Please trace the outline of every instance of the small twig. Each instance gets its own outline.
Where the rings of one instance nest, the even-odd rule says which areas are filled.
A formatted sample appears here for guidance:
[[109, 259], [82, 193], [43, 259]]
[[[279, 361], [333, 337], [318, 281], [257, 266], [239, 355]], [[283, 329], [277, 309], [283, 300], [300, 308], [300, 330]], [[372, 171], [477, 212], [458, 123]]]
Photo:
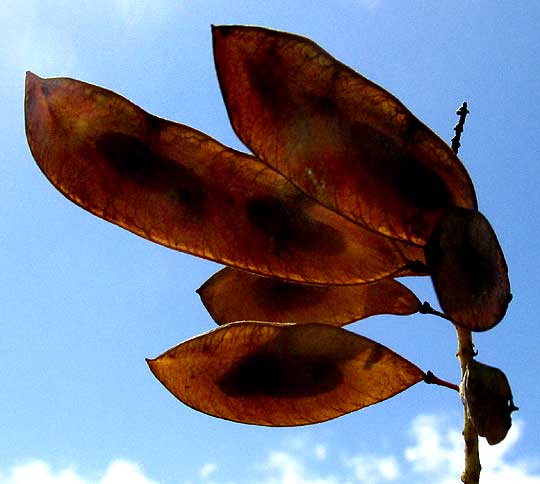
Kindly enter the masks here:
[[424, 382], [428, 384], [434, 384], [448, 388], [457, 391], [459, 394], [459, 386], [450, 382], [441, 379], [436, 376], [430, 371], [428, 371], [424, 379]]
[[420, 314], [429, 314], [434, 315], [447, 320], [453, 323], [452, 319], [444, 313], [436, 310], [426, 301], [424, 302], [423, 302], [419, 310]]
[[467, 114], [469, 114], [469, 110], [467, 108], [467, 102], [464, 102], [456, 112], [459, 117], [458, 122], [454, 128], [456, 134], [451, 140], [452, 144], [451, 147], [455, 154], [457, 154], [459, 149], [461, 145], [460, 141], [462, 132], [463, 132], [463, 128]]

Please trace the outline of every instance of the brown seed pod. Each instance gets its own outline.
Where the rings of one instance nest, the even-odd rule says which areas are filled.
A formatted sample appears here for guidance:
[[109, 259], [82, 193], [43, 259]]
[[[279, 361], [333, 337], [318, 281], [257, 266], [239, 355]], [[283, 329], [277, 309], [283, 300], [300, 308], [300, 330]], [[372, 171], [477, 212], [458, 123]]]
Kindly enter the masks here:
[[507, 266], [504, 256], [494, 231], [486, 218], [479, 211], [458, 207], [451, 207], [446, 212], [432, 234], [425, 249], [427, 263], [430, 270], [433, 283], [441, 307], [455, 324], [473, 331], [485, 331], [492, 328], [501, 321], [505, 314], [511, 298]]
[[498, 444], [505, 438], [511, 426], [511, 413], [518, 409], [514, 404], [511, 389], [507, 377], [500, 369], [483, 364], [473, 359], [469, 363], [460, 386], [460, 392], [463, 403], [479, 435], [486, 438], [490, 445]]

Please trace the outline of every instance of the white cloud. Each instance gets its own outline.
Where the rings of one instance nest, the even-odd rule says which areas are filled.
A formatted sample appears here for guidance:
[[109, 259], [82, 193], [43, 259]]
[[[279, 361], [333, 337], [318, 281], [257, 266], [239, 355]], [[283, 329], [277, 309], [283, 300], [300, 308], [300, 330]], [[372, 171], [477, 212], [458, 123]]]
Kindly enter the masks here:
[[[443, 417], [431, 415], [420, 415], [411, 424], [411, 435], [415, 441], [414, 445], [405, 449], [405, 459], [412, 465], [412, 469], [417, 475], [424, 476], [427, 482], [431, 482], [435, 484], [450, 484], [456, 482], [456, 476], [461, 475], [464, 458], [463, 441], [460, 432], [454, 428], [447, 428], [447, 421]], [[520, 438], [523, 428], [523, 422], [515, 420], [505, 440], [496, 446], [490, 446], [484, 439], [480, 438], [481, 482], [493, 484], [540, 484], [540, 470], [534, 461], [524, 459], [511, 461], [508, 455]]]
[[286, 452], [280, 451], [270, 453], [267, 464], [265, 468], [268, 477], [264, 480], [264, 484], [338, 484], [338, 479], [334, 476], [319, 476], [309, 475], [308, 471], [305, 464], [301, 458], [292, 455]]
[[[281, 450], [271, 452], [262, 473], [262, 478], [250, 482], [269, 484], [361, 484], [393, 483], [453, 484], [459, 481], [464, 461], [463, 439], [460, 430], [454, 426], [448, 417], [434, 415], [420, 415], [411, 422], [410, 430], [411, 444], [403, 450], [398, 450], [393, 454], [361, 453], [331, 461], [328, 457], [328, 449], [327, 445], [310, 443], [309, 439], [302, 439], [296, 436], [287, 451]], [[532, 459], [523, 459], [519, 460], [512, 458], [512, 452], [522, 435], [523, 423], [517, 419], [513, 425], [506, 439], [496, 446], [490, 446], [482, 438], [480, 442], [480, 449], [482, 465], [481, 482], [493, 484], [540, 484], [540, 467]], [[330, 469], [331, 475], [325, 475], [321, 468], [321, 463], [324, 459], [325, 468]], [[332, 449], [332, 455], [339, 454], [344, 449]]]
[[380, 456], [368, 454], [357, 455], [346, 460], [346, 465], [353, 468], [354, 476], [358, 482], [374, 484], [384, 482], [389, 482], [396, 481], [400, 474], [398, 460], [393, 456]]
[[99, 484], [118, 484], [122, 483], [137, 484], [158, 484], [154, 481], [145, 476], [139, 466], [131, 462], [120, 460], [118, 460], [111, 463], [104, 476], [99, 482]]
[[412, 466], [413, 471], [421, 474], [434, 473], [444, 469], [444, 472], [459, 475], [463, 460], [463, 440], [459, 431], [454, 428], [448, 428], [443, 418], [432, 415], [420, 415], [413, 420], [410, 432], [411, 436], [414, 440], [414, 445], [405, 449], [405, 458]]
[[[453, 484], [459, 481], [464, 459], [461, 432], [451, 424], [449, 418], [432, 415], [420, 415], [411, 422], [410, 430], [411, 444], [404, 449], [398, 449], [392, 454], [384, 454], [373, 451], [344, 456], [345, 449], [339, 448], [329, 450], [328, 446], [297, 435], [282, 449], [271, 451], [261, 465], [246, 469], [237, 484], [397, 484], [413, 482], [423, 484]], [[0, 484], [158, 484], [143, 473], [137, 464], [123, 460], [114, 460], [98, 479], [88, 479], [72, 468], [56, 470], [44, 461], [36, 460], [23, 465], [14, 467], [8, 473], [0, 474]], [[517, 419], [503, 442], [495, 446], [490, 446], [481, 438], [480, 448], [482, 468], [481, 483], [498, 484], [540, 484], [540, 461], [524, 456], [516, 459], [514, 450], [523, 433], [524, 424]], [[192, 484], [225, 484], [224, 480], [220, 479], [218, 464], [209, 461], [198, 470], [198, 479], [193, 480]]]
[[318, 461], [319, 460], [325, 460], [327, 456], [328, 452], [327, 451], [327, 447], [323, 445], [320, 444], [315, 446], [314, 450], [314, 454]]
[[157, 482], [146, 477], [138, 465], [134, 463], [123, 460], [116, 460], [111, 463], [104, 473], [102, 477], [97, 480], [90, 480], [83, 477], [78, 474], [75, 469], [70, 468], [57, 471], [53, 470], [49, 464], [40, 460], [35, 460], [19, 466], [14, 467], [7, 475], [0, 475], [0, 484], [123, 484], [127, 483], [132, 484], [157, 484]]
[[207, 463], [202, 466], [202, 467], [199, 472], [200, 476], [205, 480], [209, 478], [216, 471], [217, 467], [215, 463]]

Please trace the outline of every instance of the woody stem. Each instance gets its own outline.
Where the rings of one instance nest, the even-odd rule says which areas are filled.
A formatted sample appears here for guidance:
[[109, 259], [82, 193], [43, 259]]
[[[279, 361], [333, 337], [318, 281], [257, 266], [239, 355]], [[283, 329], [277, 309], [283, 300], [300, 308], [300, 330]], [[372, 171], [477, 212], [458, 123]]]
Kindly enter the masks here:
[[[478, 434], [468, 414], [466, 408], [464, 408], [464, 425], [463, 434], [465, 445], [465, 468], [460, 478], [464, 484], [479, 484], [481, 468], [478, 446]], [[457, 356], [460, 362], [461, 367], [462, 379], [469, 362], [475, 354], [471, 331], [456, 326], [458, 342], [458, 349]]]
[[[478, 445], [478, 434], [468, 414], [467, 410], [464, 405], [464, 424], [463, 435], [465, 443], [465, 468], [460, 478], [464, 484], [479, 484], [481, 468]], [[461, 367], [462, 381], [468, 365], [471, 360], [475, 355], [474, 345], [471, 331], [460, 327], [456, 326], [458, 345], [457, 356], [460, 362]], [[452, 139], [452, 149], [457, 156], [460, 145], [461, 136], [468, 111], [466, 102], [464, 102], [456, 112], [459, 117], [459, 121], [454, 128], [455, 135]], [[436, 312], [431, 313], [436, 315]]]

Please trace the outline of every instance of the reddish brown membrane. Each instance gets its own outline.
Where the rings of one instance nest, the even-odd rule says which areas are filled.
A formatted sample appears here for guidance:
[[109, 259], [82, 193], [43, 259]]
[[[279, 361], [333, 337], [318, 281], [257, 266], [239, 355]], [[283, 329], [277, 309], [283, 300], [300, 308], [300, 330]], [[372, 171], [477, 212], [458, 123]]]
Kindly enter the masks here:
[[325, 421], [392, 397], [423, 379], [426, 375], [413, 364], [380, 344], [340, 328], [323, 324], [309, 324], [303, 325], [247, 322], [228, 324], [178, 345], [148, 363], [153, 373], [178, 399], [197, 410], [222, 418], [245, 423], [272, 426], [289, 426], [310, 424]]

